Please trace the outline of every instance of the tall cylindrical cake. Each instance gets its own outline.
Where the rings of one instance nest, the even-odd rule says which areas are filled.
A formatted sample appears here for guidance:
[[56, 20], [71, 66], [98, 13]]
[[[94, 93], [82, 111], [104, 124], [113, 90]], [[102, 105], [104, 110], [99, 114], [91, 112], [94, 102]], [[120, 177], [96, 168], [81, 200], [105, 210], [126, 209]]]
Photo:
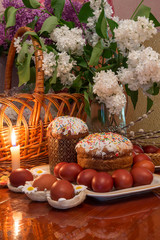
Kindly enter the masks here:
[[53, 173], [54, 168], [57, 163], [65, 161], [66, 162], [77, 162], [77, 155], [75, 149], [76, 144], [83, 138], [88, 135], [88, 128], [85, 122], [80, 119], [75, 117], [65, 116], [59, 116], [61, 117], [57, 117], [49, 124], [47, 133], [48, 139], [48, 148], [49, 158], [50, 172]]

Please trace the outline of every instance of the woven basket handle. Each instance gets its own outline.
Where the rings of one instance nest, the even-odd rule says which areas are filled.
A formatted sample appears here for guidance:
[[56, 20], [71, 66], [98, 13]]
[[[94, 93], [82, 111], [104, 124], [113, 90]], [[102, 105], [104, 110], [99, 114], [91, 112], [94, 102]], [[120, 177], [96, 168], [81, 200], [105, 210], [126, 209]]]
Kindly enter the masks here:
[[[5, 77], [4, 90], [7, 91], [11, 89], [12, 70], [13, 66], [16, 49], [14, 46], [14, 38], [20, 37], [26, 32], [29, 31], [34, 32], [31, 28], [27, 27], [20, 27], [14, 36], [15, 37], [13, 38], [10, 46], [8, 55], [7, 60], [5, 73]], [[35, 56], [36, 74], [36, 83], [34, 91], [36, 93], [44, 94], [44, 72], [42, 69], [42, 67], [43, 53], [41, 49], [41, 45], [39, 43], [35, 38], [31, 36], [32, 41], [34, 46], [35, 52]]]

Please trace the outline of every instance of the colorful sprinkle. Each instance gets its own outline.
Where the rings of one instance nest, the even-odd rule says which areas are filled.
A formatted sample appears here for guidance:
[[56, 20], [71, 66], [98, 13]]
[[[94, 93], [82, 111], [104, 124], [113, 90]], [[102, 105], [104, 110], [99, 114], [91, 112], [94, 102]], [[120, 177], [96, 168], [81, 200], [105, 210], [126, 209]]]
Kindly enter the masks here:
[[69, 134], [74, 135], [78, 135], [79, 133], [83, 133], [88, 132], [88, 128], [85, 122], [80, 119], [76, 117], [64, 116], [60, 116], [62, 117], [57, 117], [49, 124], [48, 129], [52, 128], [51, 129], [52, 133], [55, 134], [60, 134], [67, 135]]
[[82, 140], [76, 145], [76, 149], [77, 151], [79, 147], [82, 147], [87, 152], [94, 150], [96, 151], [96, 155], [102, 155], [102, 156], [106, 154], [106, 151], [110, 152], [115, 153], [115, 155], [123, 152], [125, 150], [123, 149], [130, 151], [133, 149], [133, 146], [130, 140], [127, 138], [121, 135], [115, 133], [109, 132], [107, 133], [99, 133], [91, 134], [86, 137]]

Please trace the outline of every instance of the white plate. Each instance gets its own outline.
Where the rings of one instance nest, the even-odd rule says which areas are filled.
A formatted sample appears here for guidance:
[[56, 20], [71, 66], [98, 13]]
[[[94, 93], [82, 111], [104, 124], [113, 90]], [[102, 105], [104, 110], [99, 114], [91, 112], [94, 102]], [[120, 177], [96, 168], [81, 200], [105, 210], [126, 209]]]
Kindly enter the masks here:
[[55, 201], [50, 198], [50, 194], [48, 194], [47, 199], [49, 204], [53, 207], [59, 209], [67, 209], [75, 207], [79, 205], [85, 200], [86, 196], [86, 191], [81, 191], [79, 194], [75, 195], [72, 199], [59, 201]]
[[137, 194], [142, 193], [153, 190], [153, 189], [160, 188], [160, 175], [154, 174], [153, 175], [153, 180], [151, 184], [147, 185], [145, 185], [134, 187], [129, 188], [121, 190], [117, 190], [109, 192], [103, 193], [99, 193], [87, 190], [86, 189], [87, 196], [93, 197], [99, 200], [109, 200], [118, 198], [125, 197]]
[[36, 169], [40, 169], [47, 172], [48, 173], [50, 173], [50, 169], [48, 164], [40, 166], [38, 166], [34, 167], [30, 169], [31, 171]]

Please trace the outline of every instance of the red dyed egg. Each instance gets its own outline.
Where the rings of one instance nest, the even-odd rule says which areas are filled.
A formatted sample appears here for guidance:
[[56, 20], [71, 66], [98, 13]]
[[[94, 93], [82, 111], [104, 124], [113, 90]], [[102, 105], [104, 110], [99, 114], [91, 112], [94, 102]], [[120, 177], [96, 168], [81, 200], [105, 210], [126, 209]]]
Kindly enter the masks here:
[[26, 180], [27, 181], [31, 181], [33, 180], [33, 176], [31, 172], [30, 171], [26, 169], [19, 168], [14, 170], [13, 170], [10, 175], [9, 179], [12, 186], [17, 187], [21, 185], [25, 185]]
[[155, 166], [151, 161], [145, 160], [141, 160], [143, 161], [136, 162], [133, 166], [133, 168], [138, 167], [142, 167], [146, 168], [152, 172], [153, 174], [155, 170]]
[[51, 197], [51, 199], [56, 201], [60, 198], [70, 199], [74, 197], [75, 193], [74, 195], [74, 189], [71, 183], [65, 180], [59, 180], [54, 183], [53, 184], [50, 191]]
[[146, 145], [148, 146], [144, 146], [143, 149], [145, 153], [156, 153], [158, 149], [158, 147], [151, 145]]
[[136, 153], [144, 153], [144, 151], [139, 145], [133, 144], [133, 151]]
[[96, 170], [92, 169], [86, 169], [82, 171], [78, 174], [77, 178], [77, 182], [78, 184], [88, 186], [86, 187], [91, 188], [91, 183], [92, 179], [95, 175], [97, 172]]
[[50, 190], [51, 188], [51, 187], [55, 181], [57, 181], [56, 177], [54, 175], [50, 174], [43, 174], [41, 175], [35, 179], [33, 183], [33, 187], [37, 187], [38, 192], [39, 191], [43, 191], [45, 189]]
[[67, 164], [67, 162], [61, 162], [57, 164], [54, 168], [54, 173], [55, 177], [60, 178], [59, 173], [60, 168], [65, 164]]
[[92, 185], [92, 187], [93, 191], [98, 192], [109, 192], [113, 187], [113, 180], [111, 176], [112, 175], [107, 174], [109, 173], [103, 172], [97, 172], [97, 174], [93, 177], [91, 185]]
[[136, 167], [132, 169], [131, 172], [133, 178], [134, 184], [134, 186], [138, 186], [143, 185], [151, 184], [151, 183], [153, 179], [153, 174], [147, 169], [143, 167]]
[[124, 169], [118, 169], [114, 171], [112, 175], [113, 181], [114, 181], [114, 185], [116, 189], [123, 189], [132, 187], [133, 183], [133, 178], [130, 172]]
[[151, 161], [151, 158], [147, 155], [143, 153], [139, 153], [141, 154], [137, 154], [133, 159], [133, 163], [135, 164], [137, 162], [143, 161], [144, 160]]
[[76, 163], [69, 163], [65, 164], [60, 168], [59, 173], [60, 178], [71, 182], [76, 182], [76, 181], [78, 174], [84, 169], [81, 166]]

